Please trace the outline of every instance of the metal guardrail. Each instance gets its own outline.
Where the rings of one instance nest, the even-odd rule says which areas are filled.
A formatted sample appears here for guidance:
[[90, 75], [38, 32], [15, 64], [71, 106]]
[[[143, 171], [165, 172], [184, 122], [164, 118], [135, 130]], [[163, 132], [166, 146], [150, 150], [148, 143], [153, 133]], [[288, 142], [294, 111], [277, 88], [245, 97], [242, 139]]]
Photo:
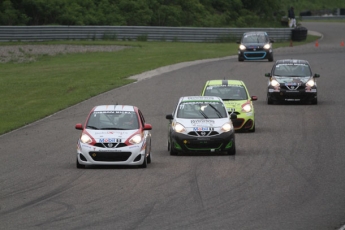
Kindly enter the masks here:
[[299, 19], [302, 20], [344, 20], [345, 22], [345, 16], [300, 16]]
[[81, 40], [85, 39], [92, 40], [129, 40], [152, 41], [171, 41], [194, 42], [215, 42], [234, 41], [239, 40], [244, 32], [253, 31], [266, 31], [272, 40], [277, 41], [289, 41], [291, 37], [291, 28], [222, 28], [188, 27], [158, 27], [136, 26], [0, 26], [0, 41], [37, 41], [60, 40]]

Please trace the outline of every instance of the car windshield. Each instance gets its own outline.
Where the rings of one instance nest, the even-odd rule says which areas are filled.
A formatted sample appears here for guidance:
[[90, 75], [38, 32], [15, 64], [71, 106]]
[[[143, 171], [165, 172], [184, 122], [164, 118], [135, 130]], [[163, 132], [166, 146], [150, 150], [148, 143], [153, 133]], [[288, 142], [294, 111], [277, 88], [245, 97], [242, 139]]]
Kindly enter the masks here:
[[132, 111], [94, 111], [90, 116], [87, 123], [86, 127], [87, 129], [106, 130], [131, 130], [138, 129], [139, 127], [138, 119], [136, 113]]
[[177, 116], [178, 118], [195, 119], [205, 118], [208, 119], [225, 118], [227, 117], [227, 113], [223, 103], [222, 103], [218, 101], [191, 101], [187, 102], [182, 102], [178, 107]]
[[204, 96], [215, 96], [219, 97], [223, 100], [247, 100], [248, 98], [246, 91], [246, 90], [243, 85], [220, 85], [218, 86], [210, 86], [206, 87], [204, 94]]
[[311, 76], [311, 72], [310, 67], [306, 64], [279, 64], [275, 66], [273, 73], [274, 76], [295, 77], [306, 77]]
[[244, 35], [242, 39], [242, 42], [245, 43], [267, 43], [268, 41], [267, 37], [263, 34], [250, 34], [248, 35]]

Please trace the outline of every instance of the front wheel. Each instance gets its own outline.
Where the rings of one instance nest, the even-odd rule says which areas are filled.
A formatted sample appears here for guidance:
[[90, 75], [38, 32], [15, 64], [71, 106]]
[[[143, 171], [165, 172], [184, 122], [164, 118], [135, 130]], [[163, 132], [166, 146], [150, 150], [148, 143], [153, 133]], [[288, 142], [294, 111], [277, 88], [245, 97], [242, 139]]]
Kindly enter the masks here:
[[174, 150], [174, 148], [172, 146], [171, 141], [168, 141], [168, 150], [171, 156], [172, 155], [177, 155], [178, 154], [176, 150]]
[[147, 162], [148, 164], [151, 163], [151, 140], [150, 142], [149, 149], [149, 153], [147, 157]]
[[272, 104], [273, 104], [272, 98], [271, 100], [269, 95], [267, 95], [267, 104], [271, 105]]
[[231, 148], [229, 148], [231, 149], [227, 151], [227, 154], [230, 155], [235, 155], [236, 153], [236, 148], [235, 143], [233, 140], [233, 144]]
[[76, 162], [76, 166], [78, 169], [85, 168], [85, 165], [79, 163], [78, 158], [77, 156]]
[[142, 168], [147, 168], [147, 159], [146, 155], [144, 155], [144, 159], [143, 163], [138, 167]]
[[311, 104], [315, 105], [319, 103], [318, 102], [317, 98], [313, 99], [313, 101], [312, 99]]
[[249, 132], [255, 132], [255, 122], [252, 129], [249, 129]]

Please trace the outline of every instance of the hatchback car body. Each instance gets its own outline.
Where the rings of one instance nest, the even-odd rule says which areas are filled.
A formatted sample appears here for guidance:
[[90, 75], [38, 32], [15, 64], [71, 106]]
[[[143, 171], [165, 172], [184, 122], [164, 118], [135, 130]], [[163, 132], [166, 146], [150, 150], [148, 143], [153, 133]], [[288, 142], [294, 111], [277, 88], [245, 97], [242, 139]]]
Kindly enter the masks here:
[[76, 164], [77, 168], [83, 168], [87, 165], [137, 165], [146, 169], [147, 163], [151, 163], [151, 135], [150, 131], [153, 127], [149, 124], [146, 124], [144, 117], [140, 110], [136, 107], [131, 105], [100, 105], [94, 107], [89, 114], [84, 124], [76, 124], [75, 128], [82, 131], [77, 143], [77, 157]]
[[312, 71], [309, 62], [305, 60], [291, 59], [285, 59], [283, 60], [277, 60], [273, 66], [270, 73], [266, 73], [265, 76], [269, 78], [268, 82], [267, 95], [267, 103], [272, 104], [275, 102], [286, 102], [290, 101], [295, 102], [307, 102], [313, 104], [317, 104], [317, 87], [316, 78], [320, 78], [320, 74], [312, 74]]
[[273, 57], [273, 50], [272, 43], [274, 43], [274, 41], [273, 40], [269, 38], [268, 34], [266, 32], [258, 31], [254, 31], [252, 32], [248, 32], [244, 33], [240, 41], [236, 43], [240, 44], [238, 50], [238, 61], [251, 60], [259, 60], [268, 59], [268, 61], [272, 62], [274, 58]]
[[[176, 155], [180, 152], [199, 153], [205, 152], [209, 153], [216, 152], [226, 152], [230, 155], [234, 155], [236, 153], [235, 140], [235, 134], [232, 122], [231, 121], [231, 116], [227, 113], [226, 108], [223, 102], [219, 97], [205, 96], [186, 96], [180, 98], [176, 107], [172, 114], [165, 115], [169, 121], [168, 142], [168, 150], [171, 155]], [[237, 117], [233, 113], [232, 117]]]
[[215, 96], [220, 97], [223, 101], [229, 114], [234, 113], [237, 115], [237, 119], [232, 119], [233, 125], [236, 131], [246, 131], [255, 132], [255, 114], [254, 110], [253, 101], [257, 100], [257, 96], [250, 96], [247, 88], [244, 82], [239, 80], [210, 80], [206, 82], [201, 95], [204, 96]]

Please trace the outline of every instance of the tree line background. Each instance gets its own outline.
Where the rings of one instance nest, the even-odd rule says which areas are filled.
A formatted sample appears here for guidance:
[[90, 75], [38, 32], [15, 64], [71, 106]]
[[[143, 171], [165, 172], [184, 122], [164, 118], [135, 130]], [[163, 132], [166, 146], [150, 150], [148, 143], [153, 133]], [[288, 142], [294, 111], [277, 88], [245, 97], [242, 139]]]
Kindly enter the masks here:
[[345, 8], [345, 0], [315, 0], [311, 1], [307, 0], [202, 0], [0, 0], [0, 25], [96, 25], [129, 26], [170, 26], [217, 27], [277, 27], [281, 26], [280, 21], [281, 17], [286, 15], [289, 7], [294, 5], [296, 16], [298, 16], [298, 11], [320, 9]]

